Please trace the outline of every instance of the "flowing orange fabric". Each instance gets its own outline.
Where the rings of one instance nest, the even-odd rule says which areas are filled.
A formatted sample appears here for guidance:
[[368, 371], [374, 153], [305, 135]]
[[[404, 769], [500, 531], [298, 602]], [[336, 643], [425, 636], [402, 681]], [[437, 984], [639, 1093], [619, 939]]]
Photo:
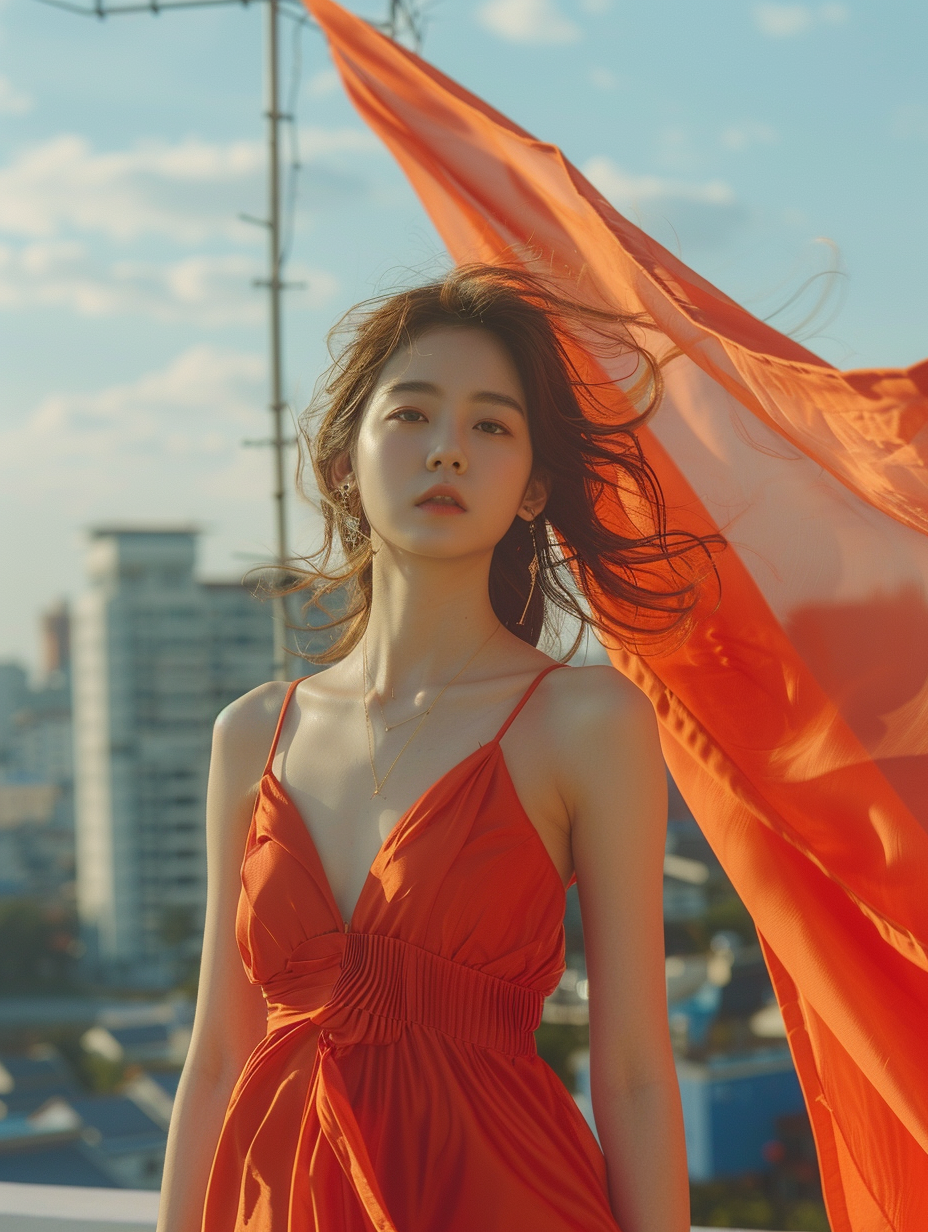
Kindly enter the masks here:
[[268, 1032], [246, 1064], [232, 1094], [210, 1174], [202, 1224], [204, 1232], [380, 1232], [619, 1232], [609, 1204], [603, 1156], [589, 1127], [560, 1080], [536, 1053], [534, 1037], [544, 1002], [563, 974], [565, 887], [512, 785], [500, 741], [529, 696], [556, 664], [541, 671], [494, 737], [443, 775], [396, 823], [372, 865], [350, 921], [343, 922], [308, 828], [271, 769], [284, 714], [297, 682], [288, 690], [257, 799], [243, 863], [236, 932], [249, 980], [262, 986], [268, 1005]]
[[[661, 722], [664, 751], [673, 775], [757, 924], [812, 1120], [833, 1232], [923, 1232], [928, 1226], [928, 953], [928, 466], [928, 361], [910, 369], [842, 372], [756, 319], [619, 215], [554, 146], [539, 142], [456, 84], [329, 0], [306, 0], [329, 40], [335, 63], [356, 109], [396, 156], [456, 261], [522, 262], [573, 296], [626, 312], [646, 311], [657, 326], [643, 341], [683, 352], [666, 366], [666, 395], [642, 441], [667, 497], [671, 526], [702, 532], [719, 528], [730, 543], [719, 559], [721, 603], [676, 652], [641, 659], [612, 646], [612, 662], [649, 693]], [[578, 350], [576, 360], [619, 381], [622, 367]], [[616, 494], [602, 496], [604, 517], [622, 517]]]

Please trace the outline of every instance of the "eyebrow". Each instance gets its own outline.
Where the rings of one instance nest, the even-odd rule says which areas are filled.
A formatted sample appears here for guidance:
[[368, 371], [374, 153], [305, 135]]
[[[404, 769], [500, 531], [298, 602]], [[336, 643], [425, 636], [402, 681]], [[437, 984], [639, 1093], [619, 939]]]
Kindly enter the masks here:
[[[395, 380], [386, 385], [383, 392], [388, 395], [399, 393], [422, 393], [434, 396], [440, 396], [442, 391], [439, 386], [431, 382], [420, 380]], [[521, 404], [515, 399], [507, 395], [494, 391], [479, 391], [472, 396], [471, 401], [510, 407], [525, 417], [525, 411]]]

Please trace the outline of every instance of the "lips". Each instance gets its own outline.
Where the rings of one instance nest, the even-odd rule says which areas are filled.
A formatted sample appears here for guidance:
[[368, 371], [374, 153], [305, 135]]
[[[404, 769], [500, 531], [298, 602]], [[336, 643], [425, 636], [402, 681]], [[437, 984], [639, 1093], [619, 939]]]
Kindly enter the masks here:
[[428, 503], [434, 508], [457, 508], [461, 510], [466, 510], [466, 506], [458, 491], [450, 485], [436, 485], [426, 491], [420, 499], [416, 501], [417, 507]]

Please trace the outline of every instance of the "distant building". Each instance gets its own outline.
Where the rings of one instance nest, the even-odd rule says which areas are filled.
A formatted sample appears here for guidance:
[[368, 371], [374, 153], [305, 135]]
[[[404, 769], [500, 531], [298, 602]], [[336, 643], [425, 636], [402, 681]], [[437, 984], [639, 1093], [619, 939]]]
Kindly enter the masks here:
[[11, 1114], [28, 1116], [54, 1097], [66, 1099], [79, 1097], [82, 1093], [69, 1066], [55, 1047], [48, 1044], [36, 1044], [25, 1053], [0, 1053], [0, 1122]]
[[77, 899], [88, 965], [97, 979], [141, 987], [166, 987], [175, 979], [176, 957], [197, 954], [205, 910], [205, 798], [212, 725], [217, 713], [231, 700], [273, 676], [273, 631], [270, 604], [261, 604], [239, 583], [203, 583], [194, 576], [196, 532], [193, 528], [102, 528], [92, 530], [88, 565], [90, 588], [76, 606], [73, 634], [77, 841]]
[[71, 659], [70, 650], [70, 613], [66, 603], [62, 601], [43, 615], [41, 624], [43, 661], [45, 673], [50, 676], [56, 673], [68, 671]]
[[782, 1046], [742, 1056], [713, 1056], [702, 1064], [678, 1058], [677, 1067], [683, 1110], [690, 1179], [704, 1181], [766, 1171], [770, 1168], [773, 1156], [769, 1146], [778, 1141], [780, 1119], [804, 1111], [802, 1093], [788, 1047]]
[[37, 687], [30, 686], [24, 669], [17, 664], [0, 664], [0, 896], [26, 896], [47, 899], [72, 898], [74, 877], [74, 816], [68, 608], [62, 603], [42, 617], [43, 675]]
[[40, 629], [42, 656], [42, 674], [40, 687], [30, 690], [15, 720], [20, 774], [33, 781], [53, 783], [59, 786], [67, 798], [65, 808], [69, 818], [73, 823], [73, 741], [71, 706], [70, 610], [63, 600], [42, 615]]
[[0, 664], [0, 779], [4, 779], [15, 767], [15, 716], [23, 708], [29, 692], [27, 672], [19, 663], [6, 662]]
[[81, 1038], [82, 1047], [111, 1061], [138, 1064], [158, 1063], [183, 1067], [190, 1041], [194, 1008], [194, 1002], [175, 1000], [159, 1004], [116, 1007], [99, 1012], [95, 1025], [87, 1030]]
[[81, 1089], [63, 1056], [52, 1045], [39, 1044], [22, 1054], [0, 1053], [0, 1182], [11, 1182], [144, 1189], [159, 1189], [172, 1107], [180, 1070], [150, 1075], [140, 1070], [125, 1082], [120, 1092], [108, 1095], [89, 1095]]
[[26, 671], [19, 663], [0, 663], [0, 781], [23, 781], [68, 784], [72, 781], [72, 741], [70, 723], [70, 620], [67, 605], [61, 602], [41, 617], [42, 664], [41, 683], [36, 687], [30, 686]]
[[[676, 1063], [682, 1103], [689, 1173], [691, 1180], [707, 1181], [769, 1171], [778, 1154], [785, 1120], [804, 1117], [803, 1097], [788, 1047], [781, 1046], [743, 1055], [716, 1055], [701, 1063], [678, 1058]], [[598, 1139], [591, 1099], [589, 1051], [582, 1051], [574, 1055], [575, 1100]]]
[[123, 1095], [99, 1096], [77, 1096], [65, 1098], [53, 1097], [30, 1114], [10, 1114], [0, 1121], [0, 1181], [143, 1189], [160, 1189], [167, 1135], [164, 1127], [133, 1100]]
[[88, 1156], [121, 1187], [132, 1189], [159, 1189], [161, 1185], [167, 1138], [166, 1129], [134, 1100], [124, 1095], [91, 1096], [69, 1100], [68, 1104], [81, 1120], [83, 1138], [89, 1147]]
[[91, 1157], [92, 1147], [84, 1138], [82, 1121], [77, 1113], [66, 1105], [52, 1104], [47, 1111], [30, 1117], [11, 1115], [0, 1122], [0, 1183], [10, 1184], [80, 1186], [94, 1189], [119, 1188], [110, 1174]]
[[211, 719], [232, 702], [262, 682], [273, 679], [273, 636], [270, 604], [260, 602], [239, 582], [210, 581], [201, 584], [205, 605], [209, 706]]
[[15, 717], [16, 780], [56, 784], [67, 798], [67, 808], [70, 815], [73, 784], [73, 737], [71, 717], [70, 673], [66, 671], [47, 679], [41, 688], [31, 691], [25, 703]]

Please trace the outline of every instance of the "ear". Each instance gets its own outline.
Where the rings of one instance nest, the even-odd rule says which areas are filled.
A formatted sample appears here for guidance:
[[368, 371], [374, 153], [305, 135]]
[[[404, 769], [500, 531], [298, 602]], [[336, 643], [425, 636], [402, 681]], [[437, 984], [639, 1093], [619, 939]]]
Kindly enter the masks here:
[[550, 477], [544, 474], [539, 473], [532, 475], [526, 488], [517, 516], [522, 517], [525, 521], [530, 522], [544, 509], [550, 493], [551, 484]]
[[347, 451], [338, 455], [333, 462], [330, 474], [332, 482], [334, 487], [340, 487], [353, 472], [353, 465], [350, 455]]

